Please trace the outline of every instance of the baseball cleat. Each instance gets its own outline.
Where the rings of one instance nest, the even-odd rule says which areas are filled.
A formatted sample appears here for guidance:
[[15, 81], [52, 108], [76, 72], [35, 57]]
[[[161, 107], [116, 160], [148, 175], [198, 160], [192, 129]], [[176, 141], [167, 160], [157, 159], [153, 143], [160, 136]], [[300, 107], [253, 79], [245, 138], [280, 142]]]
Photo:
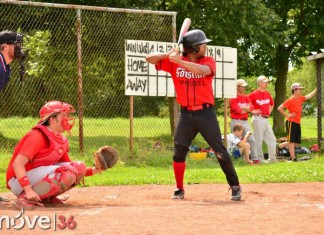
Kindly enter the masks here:
[[242, 194], [241, 187], [239, 186], [232, 186], [231, 185], [230, 190], [232, 190], [232, 193], [231, 200], [238, 201], [241, 199], [241, 192]]
[[184, 197], [185, 191], [181, 189], [178, 189], [174, 191], [174, 195], [170, 198], [173, 199], [184, 199]]

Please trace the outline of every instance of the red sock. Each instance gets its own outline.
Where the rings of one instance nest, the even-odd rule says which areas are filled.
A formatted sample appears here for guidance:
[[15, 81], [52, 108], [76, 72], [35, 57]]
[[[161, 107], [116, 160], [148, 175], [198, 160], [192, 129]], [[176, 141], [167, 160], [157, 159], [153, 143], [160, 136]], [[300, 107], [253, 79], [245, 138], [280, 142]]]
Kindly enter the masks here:
[[178, 189], [183, 189], [181, 190], [185, 189], [183, 187], [184, 174], [186, 166], [185, 162], [173, 162], [174, 173], [176, 181], [176, 184]]

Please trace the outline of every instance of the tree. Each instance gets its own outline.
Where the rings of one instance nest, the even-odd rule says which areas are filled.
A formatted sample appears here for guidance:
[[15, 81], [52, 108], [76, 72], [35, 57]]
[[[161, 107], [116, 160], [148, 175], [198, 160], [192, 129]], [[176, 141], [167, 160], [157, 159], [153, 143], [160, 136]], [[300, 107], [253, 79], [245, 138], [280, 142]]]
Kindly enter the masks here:
[[[181, 21], [186, 17], [191, 18], [193, 22], [192, 27], [200, 28], [205, 31], [207, 35], [212, 38], [214, 43], [218, 45], [235, 47], [238, 48], [239, 57], [239, 74], [247, 76], [257, 76], [262, 74], [275, 76], [275, 110], [285, 99], [288, 69], [290, 65], [298, 67], [302, 64], [302, 59], [307, 55], [309, 51], [316, 50], [323, 46], [324, 12], [324, 6], [321, 0], [294, 0], [290, 1], [282, 0], [258, 0], [206, 1], [201, 0], [195, 1], [181, 1], [169, 1], [167, 10], [172, 10], [180, 12], [177, 18], [177, 25], [181, 25]], [[283, 132], [284, 126], [284, 120], [282, 115], [275, 111], [274, 114], [274, 130], [277, 134]]]
[[[243, 76], [271, 75], [275, 77], [275, 110], [285, 99], [288, 69], [290, 65], [297, 67], [302, 64], [302, 59], [311, 51], [317, 50], [323, 46], [324, 37], [323, 33], [324, 27], [324, 5], [322, 0], [229, 0], [210, 1], [200, 0], [154, 0], [144, 1], [126, 0], [116, 1], [94, 0], [90, 1], [78, 0], [62, 0], [55, 3], [82, 4], [102, 6], [174, 11], [178, 12], [177, 19], [177, 33], [180, 28], [184, 18], [189, 17], [192, 21], [191, 29], [196, 28], [201, 28], [212, 39], [214, 45], [227, 46], [238, 48], [238, 73]], [[284, 118], [278, 112], [274, 111], [274, 130], [277, 134], [283, 132], [284, 126]]]

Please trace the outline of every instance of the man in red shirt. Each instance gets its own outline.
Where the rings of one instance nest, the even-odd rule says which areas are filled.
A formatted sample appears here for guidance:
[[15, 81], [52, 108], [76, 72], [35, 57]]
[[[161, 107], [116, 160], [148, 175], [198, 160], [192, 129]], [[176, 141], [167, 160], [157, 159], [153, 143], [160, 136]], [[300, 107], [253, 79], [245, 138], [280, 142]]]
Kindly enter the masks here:
[[93, 167], [86, 167], [84, 163], [80, 161], [71, 161], [69, 154], [69, 146], [67, 138], [63, 134], [66, 130], [70, 135], [70, 132], [74, 124], [74, 117], [69, 116], [76, 111], [71, 104], [59, 101], [49, 101], [40, 109], [40, 121], [19, 142], [15, 148], [13, 155], [8, 167], [6, 175], [7, 186], [17, 198], [16, 203], [17, 206], [25, 206], [29, 207], [38, 206], [44, 206], [44, 203], [63, 203], [57, 196], [79, 184], [83, 177], [99, 173], [97, 169]]
[[173, 199], [183, 199], [185, 193], [183, 184], [185, 168], [185, 162], [189, 147], [197, 134], [200, 133], [208, 143], [214, 151], [225, 175], [232, 191], [232, 200], [240, 200], [241, 196], [241, 190], [238, 178], [230, 157], [225, 147], [222, 142], [219, 125], [213, 108], [214, 102], [214, 97], [212, 87], [212, 80], [216, 72], [216, 64], [214, 58], [205, 56], [207, 49], [206, 43], [212, 41], [207, 39], [205, 33], [200, 30], [191, 30], [184, 35], [182, 43], [184, 48], [182, 56], [175, 48], [166, 53], [154, 53], [147, 55], [146, 60], [150, 63], [155, 65], [157, 70], [162, 70], [170, 73], [172, 76], [177, 96], [177, 102], [180, 104], [181, 108], [174, 138], [174, 144], [173, 165], [177, 188], [174, 192]]
[[[291, 160], [294, 161], [295, 159], [295, 149], [301, 142], [301, 129], [300, 122], [302, 114], [302, 105], [305, 100], [310, 99], [316, 94], [317, 88], [307, 95], [303, 96], [301, 95], [303, 87], [298, 83], [294, 83], [291, 87], [292, 92], [292, 96], [288, 99], [282, 104], [278, 107], [278, 111], [286, 117], [286, 126], [288, 143], [288, 147], [290, 155]], [[286, 113], [284, 109], [286, 109], [290, 112]]]
[[267, 90], [267, 87], [269, 83], [269, 79], [262, 75], [257, 78], [258, 88], [249, 95], [249, 98], [252, 104], [254, 109], [259, 110], [258, 114], [252, 115], [252, 124], [254, 131], [253, 133], [256, 141], [256, 146], [258, 157], [261, 162], [264, 162], [264, 157], [262, 149], [262, 142], [264, 141], [266, 144], [268, 149], [269, 163], [273, 163], [277, 162], [276, 155], [276, 138], [270, 125], [268, 121], [269, 116], [270, 116], [274, 106], [274, 102], [271, 95]]
[[[254, 110], [249, 98], [245, 93], [248, 83], [243, 79], [238, 79], [237, 82], [237, 94], [236, 98], [231, 98], [230, 101], [230, 110], [231, 124], [230, 122], [231, 132], [233, 132], [234, 125], [238, 123], [242, 124], [244, 131], [242, 135], [245, 136], [248, 131], [252, 132], [250, 126], [248, 122], [248, 113], [251, 113], [253, 115], [258, 115], [260, 112], [260, 110]], [[254, 163], [258, 163], [258, 158], [255, 143], [255, 139], [253, 134], [251, 134], [247, 140], [250, 146], [251, 154], [251, 159], [252, 159]]]

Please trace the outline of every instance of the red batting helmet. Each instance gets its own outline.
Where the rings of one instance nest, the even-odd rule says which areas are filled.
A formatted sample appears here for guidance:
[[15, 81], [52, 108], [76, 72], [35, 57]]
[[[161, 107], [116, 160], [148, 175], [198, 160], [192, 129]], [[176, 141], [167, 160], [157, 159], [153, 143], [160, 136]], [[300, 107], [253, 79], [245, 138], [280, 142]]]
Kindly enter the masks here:
[[69, 115], [70, 113], [74, 113], [76, 112], [73, 106], [67, 103], [59, 101], [49, 101], [41, 108], [39, 112], [40, 118], [39, 124], [43, 124], [44, 123], [52, 116], [57, 114], [62, 113], [62, 122], [61, 124], [64, 130], [66, 130], [70, 135], [70, 131], [74, 125], [75, 117], [70, 117]]

